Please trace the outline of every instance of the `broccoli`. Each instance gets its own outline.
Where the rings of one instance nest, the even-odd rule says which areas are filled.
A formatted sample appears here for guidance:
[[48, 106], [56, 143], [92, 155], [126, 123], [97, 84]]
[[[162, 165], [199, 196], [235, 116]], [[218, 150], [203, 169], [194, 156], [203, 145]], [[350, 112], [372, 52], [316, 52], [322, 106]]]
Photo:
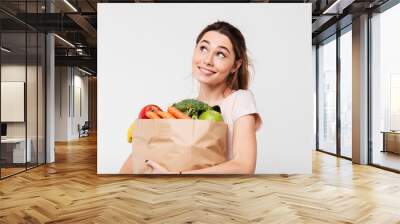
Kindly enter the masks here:
[[198, 119], [201, 113], [207, 110], [212, 110], [212, 106], [211, 108], [208, 104], [202, 102], [195, 99], [186, 99], [174, 104], [173, 106], [184, 113], [189, 116], [193, 119]]

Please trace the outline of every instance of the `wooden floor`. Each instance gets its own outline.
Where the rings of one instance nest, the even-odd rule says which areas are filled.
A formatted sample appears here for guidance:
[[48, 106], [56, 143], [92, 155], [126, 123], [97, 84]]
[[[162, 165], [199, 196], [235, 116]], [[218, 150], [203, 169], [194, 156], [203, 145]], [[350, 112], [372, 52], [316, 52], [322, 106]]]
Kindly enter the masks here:
[[19, 168], [20, 167], [16, 168], [1, 168], [1, 176], [2, 178], [5, 177], [15, 174], [19, 172], [25, 171], [26, 170], [25, 166], [24, 168]]
[[91, 137], [67, 144], [56, 144], [56, 163], [36, 168], [0, 181], [0, 223], [185, 223], [374, 223], [400, 223], [400, 175], [369, 166], [352, 165], [350, 161], [317, 152], [313, 153], [313, 175], [278, 175], [211, 177], [198, 176], [188, 177], [159, 177], [109, 176], [100, 176], [96, 174], [96, 138]]
[[2, 167], [1, 170], [1, 178], [4, 178], [21, 172], [25, 171], [25, 170], [34, 168], [38, 165], [33, 163], [29, 164], [28, 162], [27, 167], [25, 167], [25, 164], [18, 164], [18, 167], [8, 167], [6, 168]]

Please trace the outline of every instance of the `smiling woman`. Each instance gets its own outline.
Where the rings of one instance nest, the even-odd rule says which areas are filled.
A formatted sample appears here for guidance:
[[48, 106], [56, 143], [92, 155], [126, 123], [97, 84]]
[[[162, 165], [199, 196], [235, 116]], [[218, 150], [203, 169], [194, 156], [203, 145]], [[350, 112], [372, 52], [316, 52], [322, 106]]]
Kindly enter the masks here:
[[[197, 38], [192, 59], [192, 72], [193, 76], [200, 84], [200, 90], [197, 99], [210, 105], [217, 105], [221, 108], [221, 112], [224, 120], [228, 127], [228, 133], [227, 162], [221, 163], [217, 165], [201, 169], [195, 170], [170, 171], [154, 161], [146, 160], [147, 165], [153, 168], [153, 173], [164, 174], [254, 174], [256, 166], [257, 145], [256, 140], [256, 132], [261, 125], [262, 121], [257, 111], [254, 94], [248, 89], [249, 83], [249, 64], [244, 36], [237, 28], [226, 22], [219, 21], [209, 25], [201, 31]], [[121, 169], [120, 173], [132, 173], [132, 155], [130, 155]]]
[[[233, 90], [242, 89], [247, 89], [248, 87], [249, 74], [248, 67], [249, 61], [247, 55], [247, 50], [245, 40], [243, 35], [237, 28], [226, 22], [220, 21], [209, 25], [199, 34], [196, 40], [196, 47], [194, 51], [192, 63], [192, 71], [195, 78], [201, 83], [202, 81], [211, 84], [221, 83], [224, 79], [226, 86]], [[207, 78], [208, 76], [211, 80]]]

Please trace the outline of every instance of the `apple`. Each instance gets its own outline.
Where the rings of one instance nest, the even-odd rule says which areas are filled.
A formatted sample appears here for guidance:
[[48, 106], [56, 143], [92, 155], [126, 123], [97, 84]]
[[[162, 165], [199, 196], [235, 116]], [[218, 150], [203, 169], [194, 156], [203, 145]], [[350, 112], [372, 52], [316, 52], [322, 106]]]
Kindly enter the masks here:
[[161, 108], [156, 105], [152, 104], [148, 105], [145, 105], [147, 106], [143, 107], [139, 114], [138, 118], [141, 119], [150, 119], [146, 116], [146, 112], [151, 111], [153, 112], [162, 111]]
[[219, 121], [223, 121], [223, 117], [222, 117], [221, 113], [218, 112], [214, 110], [208, 110], [204, 112], [200, 115], [199, 120], [204, 120]]

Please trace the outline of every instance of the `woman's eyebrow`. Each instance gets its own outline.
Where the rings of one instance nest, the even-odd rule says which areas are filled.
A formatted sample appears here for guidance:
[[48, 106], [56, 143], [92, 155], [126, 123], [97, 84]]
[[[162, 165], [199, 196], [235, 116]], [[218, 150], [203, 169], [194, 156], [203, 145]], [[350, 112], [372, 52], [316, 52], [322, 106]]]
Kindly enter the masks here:
[[200, 40], [200, 43], [204, 42], [208, 44], [210, 44], [210, 42], [206, 40], [202, 40], [201, 42]]
[[[224, 46], [220, 45], [220, 46], [217, 47], [220, 48], [221, 48], [225, 50], [230, 54], [230, 52], [228, 48]], [[208, 44], [209, 44], [211, 43], [207, 40], [201, 40], [200, 43], [204, 42]]]
[[218, 48], [221, 48], [225, 50], [230, 54], [230, 52], [228, 48], [224, 46], [218, 46]]

